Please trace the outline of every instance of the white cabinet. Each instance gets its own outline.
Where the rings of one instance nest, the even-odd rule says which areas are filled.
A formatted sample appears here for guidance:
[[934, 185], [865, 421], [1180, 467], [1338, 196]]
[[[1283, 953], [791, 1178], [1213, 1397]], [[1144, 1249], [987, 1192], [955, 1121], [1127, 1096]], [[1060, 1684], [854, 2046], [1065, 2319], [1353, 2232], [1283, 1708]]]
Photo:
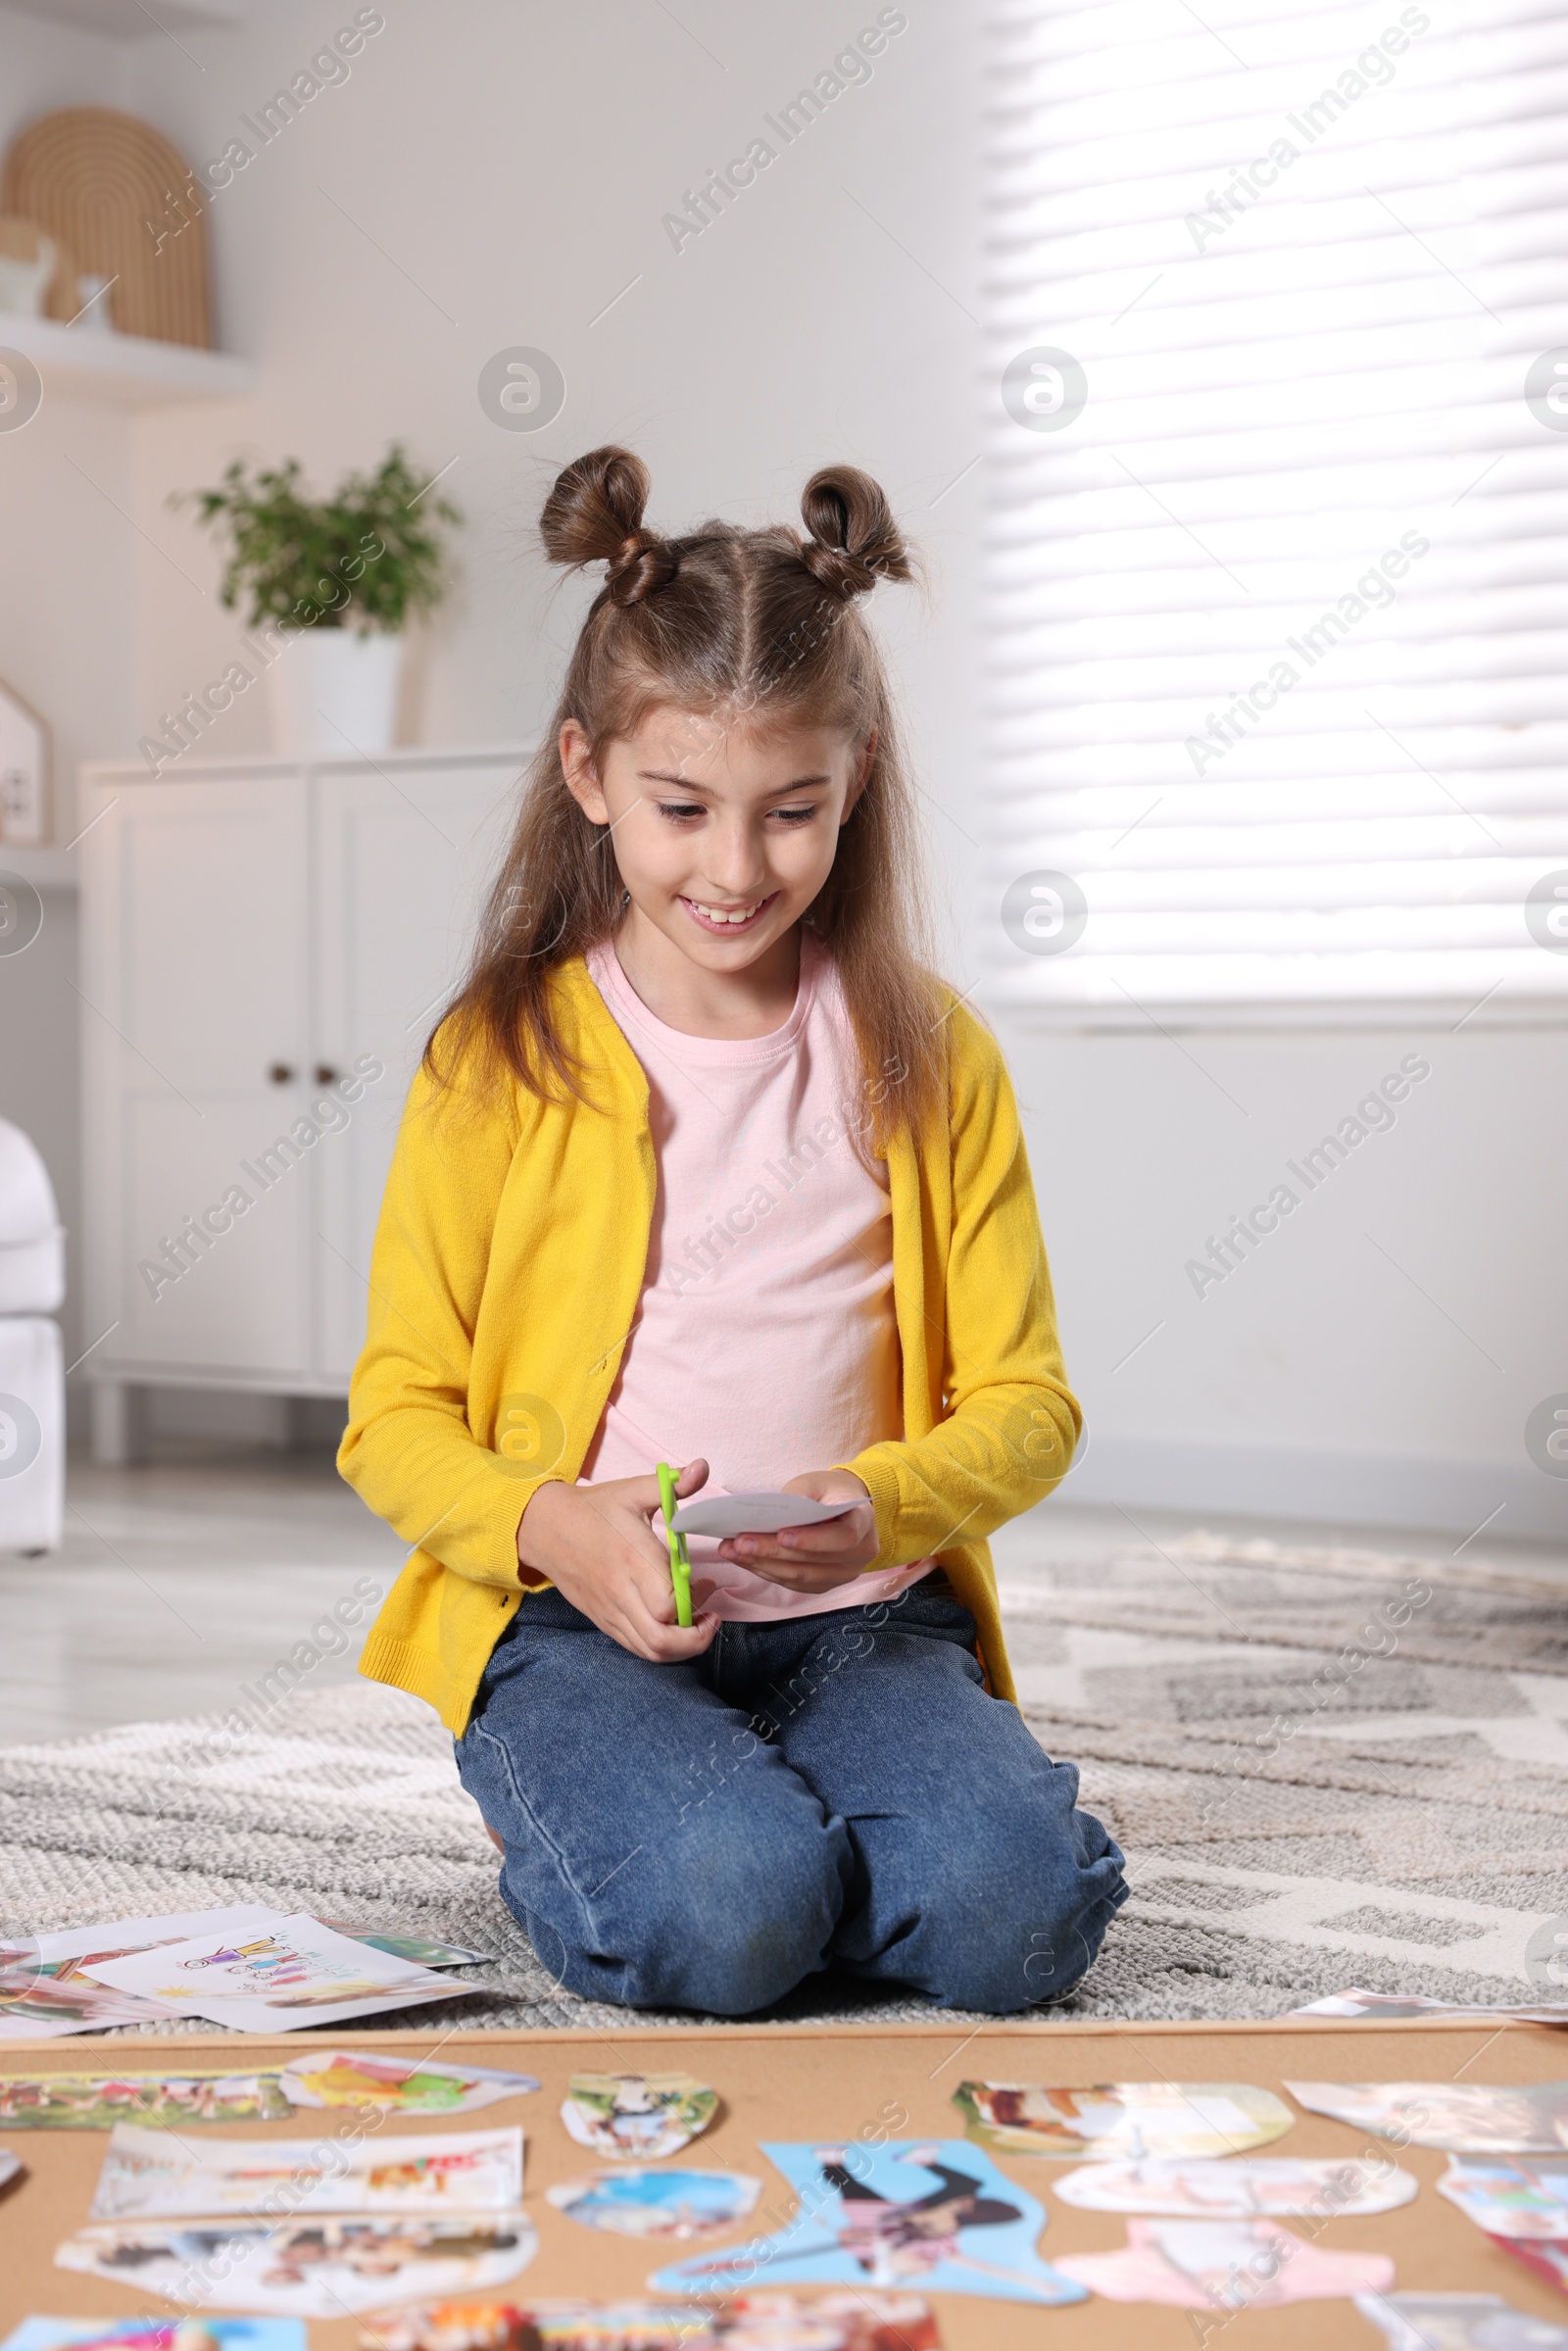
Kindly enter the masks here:
[[362, 1340], [370, 1240], [403, 1098], [436, 1012], [466, 960], [478, 908], [512, 828], [524, 754], [508, 752], [388, 754], [373, 762], [205, 761], [153, 779], [143, 767], [96, 765], [83, 771], [83, 1023], [89, 1373], [111, 1407], [141, 1384], [220, 1385], [301, 1395], [342, 1395]]

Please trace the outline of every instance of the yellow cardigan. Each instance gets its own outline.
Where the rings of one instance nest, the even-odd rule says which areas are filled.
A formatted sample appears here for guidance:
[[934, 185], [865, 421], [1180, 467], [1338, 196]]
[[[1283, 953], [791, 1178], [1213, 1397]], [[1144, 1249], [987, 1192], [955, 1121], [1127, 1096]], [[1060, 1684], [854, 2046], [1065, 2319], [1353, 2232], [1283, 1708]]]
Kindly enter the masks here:
[[[459, 1082], [444, 1096], [421, 1071], [413, 1083], [390, 1169], [371, 1258], [368, 1338], [352, 1381], [349, 1423], [337, 1460], [342, 1475], [413, 1548], [367, 1640], [360, 1672], [422, 1696], [461, 1737], [490, 1651], [525, 1595], [514, 1542], [530, 1494], [549, 1478], [574, 1481], [599, 1423], [637, 1312], [657, 1189], [644, 1073], [578, 957], [554, 982], [563, 1042], [587, 1065], [594, 1102], [541, 1102], [514, 1081], [481, 1107]], [[904, 1440], [875, 1444], [845, 1464], [864, 1481], [875, 1506], [880, 1568], [937, 1555], [975, 1619], [991, 1690], [1012, 1696], [986, 1536], [1048, 1493], [1069, 1466], [1082, 1417], [1065, 1383], [1047, 1261], [1012, 1091], [995, 1039], [960, 1004], [949, 1010], [951, 1124], [918, 1140], [900, 1135], [889, 1148], [894, 1290], [903, 1364]]]

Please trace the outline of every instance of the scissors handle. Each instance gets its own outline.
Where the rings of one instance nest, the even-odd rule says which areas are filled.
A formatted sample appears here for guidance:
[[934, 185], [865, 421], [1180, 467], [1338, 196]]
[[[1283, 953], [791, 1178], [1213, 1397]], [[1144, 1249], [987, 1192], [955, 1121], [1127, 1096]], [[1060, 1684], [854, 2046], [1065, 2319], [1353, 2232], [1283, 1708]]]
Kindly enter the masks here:
[[671, 1581], [675, 1598], [678, 1626], [689, 1629], [693, 1623], [690, 1591], [690, 1561], [685, 1536], [674, 1534], [671, 1524], [677, 1508], [675, 1476], [669, 1465], [660, 1462], [657, 1469], [670, 1559]]

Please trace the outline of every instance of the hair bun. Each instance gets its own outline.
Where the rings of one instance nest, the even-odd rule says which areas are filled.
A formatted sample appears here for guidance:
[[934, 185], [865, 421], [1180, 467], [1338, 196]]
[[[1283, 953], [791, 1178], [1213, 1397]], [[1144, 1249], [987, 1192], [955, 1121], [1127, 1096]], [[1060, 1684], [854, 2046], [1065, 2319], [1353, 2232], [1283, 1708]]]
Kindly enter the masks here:
[[879, 578], [909, 579], [913, 570], [906, 545], [882, 489], [869, 475], [851, 465], [821, 469], [809, 479], [802, 498], [802, 514], [808, 536], [801, 551], [803, 563], [825, 591], [846, 602], [871, 589]]
[[600, 562], [607, 563], [606, 591], [616, 605], [632, 606], [670, 582], [678, 567], [678, 552], [671, 544], [644, 527], [643, 518], [651, 483], [647, 468], [633, 453], [612, 444], [580, 457], [560, 473], [541, 511], [540, 531], [549, 560], [574, 568]]

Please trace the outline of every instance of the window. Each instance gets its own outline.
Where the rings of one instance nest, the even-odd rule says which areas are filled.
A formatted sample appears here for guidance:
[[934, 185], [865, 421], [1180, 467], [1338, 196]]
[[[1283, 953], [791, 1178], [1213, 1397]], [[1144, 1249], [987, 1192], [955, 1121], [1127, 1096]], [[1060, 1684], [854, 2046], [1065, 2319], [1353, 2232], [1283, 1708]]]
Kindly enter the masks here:
[[1568, 995], [1568, 338], [1562, 224], [1568, 187], [1568, 17], [1528, 0], [1487, 0], [1457, 31], [1426, 0], [1319, 8], [1236, 0], [1196, 13], [1178, 0], [1038, 1], [995, 24], [988, 208], [988, 337], [1003, 391], [992, 437], [988, 643], [994, 883], [1004, 912], [992, 988], [1003, 1002], [1134, 1019], [1186, 1006], [1201, 1017], [1437, 1004], [1460, 1015], [1561, 1018]]

